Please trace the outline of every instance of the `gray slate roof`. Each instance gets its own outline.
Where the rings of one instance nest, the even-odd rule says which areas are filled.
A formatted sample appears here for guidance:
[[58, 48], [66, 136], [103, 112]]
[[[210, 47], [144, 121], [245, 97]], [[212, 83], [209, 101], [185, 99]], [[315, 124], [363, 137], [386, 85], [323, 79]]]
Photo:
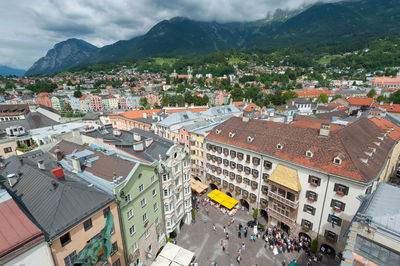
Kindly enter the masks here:
[[50, 126], [59, 124], [59, 123], [38, 112], [30, 112], [26, 117], [26, 119], [17, 120], [9, 121], [4, 121], [0, 123], [0, 130], [5, 130], [5, 129], [10, 127], [11, 126], [22, 126], [27, 130], [33, 129]]
[[[113, 129], [109, 127], [105, 127], [105, 128], [97, 130], [92, 133], [87, 133], [86, 135], [96, 138], [102, 138], [105, 142], [115, 144], [115, 146], [129, 153], [146, 161], [150, 162], [154, 162], [159, 160], [159, 156], [165, 160], [167, 151], [174, 145], [174, 143], [155, 134], [147, 131], [135, 128], [130, 131], [124, 131], [120, 130], [121, 136], [116, 137], [113, 133]], [[153, 138], [153, 142], [150, 147], [147, 148], [143, 151], [138, 152], [133, 150], [133, 134], [134, 132], [140, 135], [143, 141], [148, 138]]]
[[184, 122], [194, 120], [198, 118], [198, 115], [191, 113], [193, 112], [187, 111], [183, 111], [181, 112], [173, 113], [168, 115], [165, 119], [159, 122], [159, 126], [160, 125], [168, 127], [171, 126], [175, 124]]
[[[113, 197], [89, 184], [70, 173], [67, 173], [64, 169], [65, 179], [56, 179], [53, 175], [50, 170], [40, 170], [37, 166], [36, 161], [40, 159], [45, 161], [46, 169], [54, 169], [57, 165], [52, 156], [48, 153], [43, 153], [39, 151], [21, 156], [14, 156], [7, 159], [5, 169], [0, 170], [0, 181], [7, 189], [10, 194], [17, 203], [27, 214], [32, 220], [44, 233], [47, 240], [51, 239], [70, 228], [106, 205], [113, 201]], [[11, 188], [5, 176], [20, 171], [22, 175], [17, 183]], [[23, 158], [23, 164], [20, 163], [20, 158]]]

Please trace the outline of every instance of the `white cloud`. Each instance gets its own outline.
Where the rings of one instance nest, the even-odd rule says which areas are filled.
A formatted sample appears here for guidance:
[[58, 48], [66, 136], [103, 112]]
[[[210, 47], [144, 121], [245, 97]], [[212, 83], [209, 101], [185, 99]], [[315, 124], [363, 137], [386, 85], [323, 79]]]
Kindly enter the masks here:
[[27, 69], [48, 50], [56, 43], [72, 37], [83, 39], [97, 46], [102, 46], [123, 39], [128, 39], [146, 32], [159, 21], [177, 16], [188, 17], [195, 20], [224, 22], [241, 21], [250, 21], [265, 18], [268, 12], [272, 12], [277, 8], [296, 8], [304, 4], [316, 2], [315, 0], [198, 0], [72, 0], [31, 0], [28, 7], [25, 0], [2, 0], [2, 6], [7, 8], [0, 8], [0, 64]]

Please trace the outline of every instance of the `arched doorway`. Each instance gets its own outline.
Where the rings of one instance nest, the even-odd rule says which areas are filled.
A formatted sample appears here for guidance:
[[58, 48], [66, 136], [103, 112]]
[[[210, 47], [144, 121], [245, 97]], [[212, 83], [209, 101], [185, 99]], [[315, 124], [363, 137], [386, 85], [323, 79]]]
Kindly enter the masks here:
[[226, 194], [231, 197], [232, 197], [232, 194], [229, 192], [226, 193]]
[[198, 181], [202, 182], [200, 178], [196, 176], [193, 178]]
[[265, 220], [266, 224], [268, 224], [268, 215], [266, 210], [262, 209], [260, 211], [261, 218], [262, 216]]
[[308, 240], [306, 241], [311, 241], [311, 237], [307, 234], [303, 232], [300, 232], [299, 234], [299, 238], [303, 237], [304, 238]]
[[242, 199], [240, 199], [240, 204], [248, 210], [249, 210], [249, 204], [246, 200]]
[[289, 226], [286, 224], [282, 222], [280, 222], [280, 226], [283, 231], [287, 233], [289, 233], [291, 231]]
[[218, 191], [218, 187], [214, 184], [212, 183], [211, 182], [210, 187], [212, 190], [217, 189]]
[[320, 247], [321, 254], [322, 253], [332, 256], [335, 256], [336, 253], [334, 249], [330, 246], [326, 244], [322, 244]]

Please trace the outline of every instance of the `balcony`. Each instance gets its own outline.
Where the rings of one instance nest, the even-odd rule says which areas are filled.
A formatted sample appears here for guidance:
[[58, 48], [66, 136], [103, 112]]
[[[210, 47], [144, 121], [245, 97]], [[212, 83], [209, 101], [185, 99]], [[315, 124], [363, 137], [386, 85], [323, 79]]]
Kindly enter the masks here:
[[296, 218], [294, 217], [288, 217], [282, 214], [281, 213], [274, 210], [269, 205], [268, 208], [268, 214], [279, 221], [283, 222], [287, 225], [291, 227], [293, 227], [295, 223]]
[[299, 201], [292, 201], [283, 197], [278, 194], [271, 191], [268, 191], [268, 196], [281, 202], [288, 206], [289, 206], [294, 209], [298, 207], [299, 203]]

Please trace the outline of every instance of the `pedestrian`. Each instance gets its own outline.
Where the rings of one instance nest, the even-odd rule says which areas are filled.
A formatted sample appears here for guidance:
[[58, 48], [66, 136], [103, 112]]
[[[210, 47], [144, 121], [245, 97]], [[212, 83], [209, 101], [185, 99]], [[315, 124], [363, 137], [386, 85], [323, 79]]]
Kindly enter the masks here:
[[242, 249], [244, 252], [245, 248], [245, 244], [246, 243], [242, 242]]
[[224, 233], [226, 233], [226, 227], [225, 226], [223, 227]]
[[239, 255], [241, 253], [241, 249], [240, 246], [237, 252]]
[[205, 209], [207, 216], [209, 214], [208, 207], [206, 205]]
[[238, 231], [238, 238], [241, 238], [241, 233], [242, 232]]
[[229, 235], [230, 234], [226, 233], [226, 240], [229, 240]]
[[214, 223], [213, 226], [213, 230], [216, 234], [216, 228]]
[[253, 236], [253, 241], [256, 242], [256, 235]]
[[244, 237], [246, 238], [247, 236], [247, 229], [245, 229], [243, 233], [244, 233]]
[[223, 240], [221, 239], [220, 244], [222, 247], [223, 241]]
[[231, 222], [233, 225], [234, 223], [234, 217], [232, 217]]
[[240, 265], [241, 257], [239, 254], [237, 257], [237, 261]]
[[225, 249], [226, 247], [224, 242], [222, 245], [222, 249], [224, 253], [225, 251]]

